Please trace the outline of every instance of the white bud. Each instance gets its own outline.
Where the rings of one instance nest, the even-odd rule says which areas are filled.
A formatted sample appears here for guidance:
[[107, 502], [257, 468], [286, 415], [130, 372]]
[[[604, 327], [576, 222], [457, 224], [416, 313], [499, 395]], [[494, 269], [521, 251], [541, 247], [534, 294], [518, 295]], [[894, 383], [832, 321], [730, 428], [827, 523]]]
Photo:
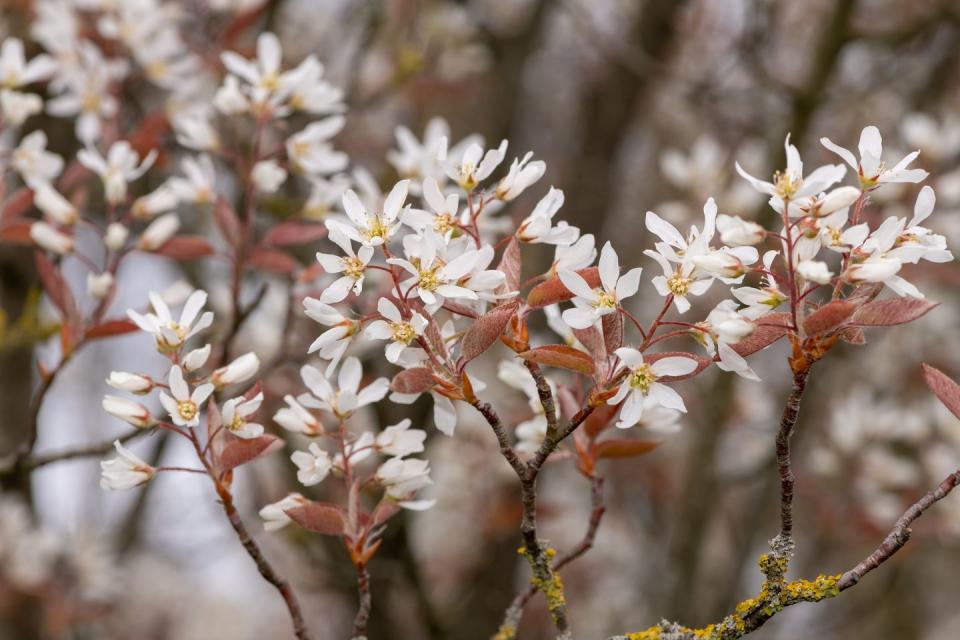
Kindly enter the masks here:
[[734, 255], [725, 251], [714, 251], [707, 254], [694, 257], [693, 262], [697, 268], [712, 275], [723, 278], [736, 278], [744, 274], [746, 270], [742, 261]]
[[155, 421], [147, 408], [141, 404], [127, 399], [109, 395], [105, 395], [102, 401], [102, 408], [108, 413], [138, 428], [148, 428], [154, 425]]
[[5, 120], [10, 124], [14, 126], [19, 126], [30, 116], [42, 111], [43, 106], [43, 102], [41, 98], [35, 94], [25, 93], [5, 89], [0, 92], [0, 109]]
[[861, 263], [852, 265], [846, 270], [845, 279], [851, 283], [874, 282], [883, 282], [898, 273], [901, 268], [902, 264], [900, 260], [896, 258], [877, 258]]
[[805, 260], [798, 263], [796, 273], [809, 282], [813, 282], [819, 284], [828, 284], [833, 274], [829, 270], [826, 262], [811, 260]]
[[123, 223], [115, 222], [108, 225], [104, 238], [104, 243], [107, 248], [113, 251], [118, 251], [123, 248], [129, 235], [129, 230]]
[[276, 191], [287, 178], [287, 172], [274, 160], [260, 161], [254, 166], [251, 173], [251, 177], [257, 189], [262, 192], [271, 193]]
[[260, 363], [258, 358], [255, 353], [250, 352], [237, 358], [226, 366], [215, 370], [211, 376], [211, 381], [218, 389], [227, 385], [240, 383], [249, 379], [255, 375], [259, 369]]
[[61, 232], [54, 227], [46, 223], [37, 221], [33, 223], [30, 228], [29, 234], [32, 240], [40, 247], [53, 252], [63, 255], [72, 253], [75, 247], [73, 238]]
[[211, 345], [207, 344], [204, 347], [192, 350], [184, 358], [183, 363], [184, 369], [190, 372], [197, 371], [205, 365], [211, 353]]
[[174, 213], [168, 213], [154, 220], [143, 232], [138, 242], [138, 248], [145, 251], [151, 251], [155, 250], [164, 244], [176, 234], [180, 226], [180, 222], [178, 216]]
[[100, 484], [101, 488], [108, 490], [127, 490], [151, 481], [157, 470], [127, 449], [118, 440], [113, 443], [119, 457], [100, 462], [102, 472]]
[[177, 206], [178, 200], [176, 194], [168, 185], [164, 184], [152, 192], [135, 200], [130, 211], [135, 219], [146, 219], [151, 218], [160, 213], [170, 210]]
[[97, 300], [103, 300], [109, 295], [113, 288], [115, 278], [110, 272], [104, 272], [100, 274], [89, 273], [87, 276], [87, 290], [90, 296]]
[[50, 219], [62, 225], [71, 225], [75, 223], [79, 216], [75, 207], [55, 189], [48, 184], [42, 183], [38, 183], [35, 187], [34, 202], [38, 209], [46, 215]]
[[849, 186], [844, 186], [833, 190], [825, 196], [821, 204], [813, 213], [817, 217], [825, 216], [850, 206], [858, 200], [862, 192], [855, 187]]
[[716, 217], [716, 228], [720, 233], [721, 243], [731, 246], [753, 245], [762, 242], [765, 236], [764, 228], [756, 223], [744, 220], [739, 217], [721, 214]]
[[117, 371], [112, 371], [106, 381], [108, 385], [116, 389], [140, 395], [144, 394], [153, 389], [154, 383], [151, 378], [139, 374]]

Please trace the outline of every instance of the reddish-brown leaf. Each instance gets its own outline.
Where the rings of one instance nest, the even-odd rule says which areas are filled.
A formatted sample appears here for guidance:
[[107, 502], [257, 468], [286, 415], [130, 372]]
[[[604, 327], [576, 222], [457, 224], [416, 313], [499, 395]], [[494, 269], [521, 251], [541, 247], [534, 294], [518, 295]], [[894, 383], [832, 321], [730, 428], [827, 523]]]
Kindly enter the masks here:
[[580, 342], [595, 359], [598, 362], [605, 360], [607, 356], [606, 346], [601, 332], [596, 326], [592, 326], [585, 329], [572, 329], [573, 333]]
[[262, 240], [263, 244], [269, 246], [289, 246], [300, 245], [315, 241], [326, 236], [327, 230], [325, 225], [293, 221], [289, 221], [278, 224], [270, 229]]
[[960, 418], [960, 386], [944, 373], [934, 367], [924, 363], [922, 366], [923, 376], [925, 381], [928, 386], [940, 400], [956, 417]]
[[589, 354], [565, 345], [546, 345], [517, 354], [525, 360], [549, 366], [561, 368], [591, 376], [595, 369], [593, 358]]
[[[527, 297], [527, 305], [532, 308], [540, 308], [571, 299], [575, 295], [566, 288], [558, 277], [553, 277], [538, 285], [531, 290]], [[597, 267], [591, 267], [577, 271], [591, 287], [600, 287], [599, 271]]]
[[514, 292], [519, 290], [521, 281], [521, 253], [519, 241], [514, 235], [505, 247], [499, 264], [497, 269], [505, 275], [505, 280], [499, 291], [503, 293], [510, 292]]
[[604, 403], [594, 409], [584, 422], [583, 431], [592, 438], [594, 438], [613, 424], [613, 420], [616, 416], [620, 408], [620, 403], [612, 405]]
[[893, 298], [881, 300], [875, 300], [860, 306], [852, 318], [854, 324], [862, 326], [891, 326], [910, 322], [923, 316], [939, 304], [925, 299], [907, 298]]
[[691, 378], [702, 372], [712, 364], [714, 360], [702, 356], [686, 352], [665, 352], [653, 354], [644, 355], [645, 361], [651, 364], [663, 358], [670, 357], [683, 357], [697, 361], [697, 368], [690, 373], [680, 376], [663, 376], [660, 380], [667, 382], [674, 382]]
[[247, 260], [247, 265], [253, 267], [263, 269], [270, 272], [288, 274], [299, 268], [299, 263], [287, 253], [281, 251], [265, 249], [258, 247], [251, 254]]
[[443, 308], [456, 314], [474, 319], [478, 317], [478, 313], [469, 307], [453, 302], [449, 300], [445, 300], [443, 304]]
[[757, 325], [753, 333], [746, 338], [730, 346], [740, 355], [746, 357], [769, 346], [787, 334], [789, 330], [790, 315], [782, 312], [775, 312], [761, 318], [757, 321]]
[[635, 439], [637, 438], [609, 438], [593, 444], [592, 451], [594, 458], [598, 459], [603, 458], [628, 458], [648, 453], [652, 451], [660, 445], [662, 441]]
[[223, 236], [231, 246], [237, 246], [241, 237], [241, 226], [239, 220], [235, 211], [228, 201], [223, 196], [219, 196], [216, 202], [213, 210], [214, 218], [218, 228]]
[[225, 440], [223, 449], [219, 457], [218, 468], [223, 473], [263, 456], [268, 455], [283, 448], [284, 444], [280, 438], [272, 435], [264, 435], [257, 438], [247, 439], [239, 438], [229, 434], [224, 434]]
[[209, 256], [214, 253], [214, 249], [206, 239], [198, 235], [185, 234], [173, 237], [165, 243], [153, 251], [154, 253], [177, 260], [194, 260]]
[[391, 383], [391, 390], [399, 393], [408, 394], [414, 394], [426, 392], [433, 388], [435, 383], [431, 369], [424, 367], [417, 367], [404, 370], [395, 375]]
[[30, 210], [33, 203], [33, 190], [27, 187], [22, 187], [4, 201], [2, 212], [0, 212], [0, 220], [7, 221], [21, 216]]
[[95, 326], [89, 328], [85, 334], [86, 339], [99, 339], [129, 333], [138, 330], [137, 325], [130, 320], [126, 319], [116, 319], [112, 320], [106, 320]]
[[30, 230], [34, 221], [30, 220], [12, 222], [11, 224], [0, 225], [0, 241], [7, 243], [28, 246], [34, 246], [35, 244], [30, 235]]
[[616, 312], [610, 314], [604, 315], [601, 322], [605, 345], [605, 349], [607, 353], [613, 353], [623, 345], [624, 329], [624, 319], [623, 314]]
[[857, 309], [857, 304], [848, 301], [836, 300], [827, 303], [809, 314], [803, 321], [804, 332], [809, 336], [816, 336], [833, 331], [845, 323]]
[[461, 342], [461, 358], [460, 365], [461, 369], [469, 362], [483, 353], [497, 341], [504, 332], [510, 320], [516, 312], [519, 305], [518, 301], [514, 300], [494, 308], [479, 317], [466, 331]]
[[305, 529], [314, 532], [326, 535], [338, 536], [343, 534], [345, 526], [345, 518], [342, 508], [335, 504], [319, 502], [308, 502], [307, 504], [285, 510], [286, 514], [295, 522]]
[[858, 345], [862, 345], [866, 343], [866, 339], [865, 334], [862, 328], [853, 326], [845, 327], [840, 334], [841, 339], [850, 344]]

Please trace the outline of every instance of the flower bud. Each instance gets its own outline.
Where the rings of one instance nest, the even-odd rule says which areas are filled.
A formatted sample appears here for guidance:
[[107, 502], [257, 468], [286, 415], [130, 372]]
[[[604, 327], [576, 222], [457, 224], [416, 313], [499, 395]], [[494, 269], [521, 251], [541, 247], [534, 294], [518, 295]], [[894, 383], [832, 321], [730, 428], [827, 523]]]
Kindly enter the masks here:
[[79, 215], [75, 207], [49, 184], [40, 183], [35, 186], [34, 202], [38, 209], [48, 218], [62, 225], [73, 225], [77, 220]]
[[156, 219], [145, 229], [140, 238], [138, 244], [138, 248], [145, 251], [151, 251], [155, 250], [164, 244], [174, 236], [179, 229], [180, 225], [179, 219], [175, 213], [168, 213]]
[[108, 226], [103, 240], [106, 247], [113, 251], [118, 251], [123, 248], [129, 235], [129, 229], [123, 224], [115, 221]]
[[896, 258], [877, 258], [862, 263], [850, 265], [845, 274], [845, 280], [851, 283], [876, 282], [882, 282], [895, 275], [900, 269], [902, 265], [901, 261]]
[[115, 279], [111, 273], [107, 272], [99, 274], [90, 273], [87, 277], [87, 290], [90, 296], [97, 300], [103, 300], [109, 295], [113, 288]]
[[102, 407], [108, 413], [138, 428], [149, 428], [155, 424], [155, 420], [146, 407], [139, 403], [127, 399], [109, 395], [105, 395], [102, 401]]
[[757, 223], [746, 221], [739, 217], [720, 214], [716, 220], [716, 227], [720, 232], [721, 242], [726, 245], [735, 246], [753, 245], [762, 242], [765, 236], [764, 228]]
[[170, 187], [164, 184], [150, 193], [137, 199], [132, 205], [131, 212], [133, 217], [139, 219], [149, 219], [162, 212], [172, 210], [177, 204], [178, 200], [176, 195]]
[[72, 253], [75, 247], [73, 238], [61, 232], [54, 227], [44, 222], [34, 222], [30, 228], [29, 234], [32, 240], [40, 247], [58, 254], [64, 255]]
[[694, 257], [693, 261], [696, 267], [701, 270], [712, 275], [723, 278], [736, 278], [742, 275], [746, 272], [746, 268], [741, 260], [733, 254], [723, 251], [713, 251], [711, 253]]
[[215, 370], [211, 376], [211, 381], [218, 389], [228, 385], [240, 383], [249, 379], [255, 375], [259, 369], [260, 363], [258, 358], [255, 353], [250, 352], [237, 358], [226, 366]]
[[287, 172], [274, 160], [260, 161], [254, 166], [251, 173], [251, 177], [258, 191], [269, 193], [275, 192], [287, 178]]
[[107, 384], [116, 389], [133, 393], [140, 395], [147, 393], [154, 388], [154, 383], [151, 378], [139, 374], [117, 371], [112, 371], [107, 380]]
[[805, 260], [797, 264], [796, 273], [809, 282], [820, 284], [829, 284], [832, 274], [825, 262], [812, 260]]
[[127, 490], [146, 483], [151, 480], [156, 473], [156, 469], [122, 446], [118, 439], [113, 443], [119, 457], [100, 462], [102, 472], [100, 486], [106, 490]]
[[211, 353], [211, 345], [207, 344], [204, 347], [192, 350], [184, 357], [183, 364], [185, 370], [192, 372], [197, 371], [205, 365]]

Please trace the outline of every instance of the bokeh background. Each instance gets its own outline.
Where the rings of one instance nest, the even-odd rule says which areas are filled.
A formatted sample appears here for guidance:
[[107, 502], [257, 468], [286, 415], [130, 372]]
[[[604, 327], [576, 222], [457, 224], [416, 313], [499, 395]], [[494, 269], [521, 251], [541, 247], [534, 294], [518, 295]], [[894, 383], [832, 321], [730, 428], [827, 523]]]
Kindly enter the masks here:
[[[347, 91], [348, 122], [336, 145], [386, 187], [398, 177], [385, 158], [400, 124], [420, 135], [431, 118], [444, 117], [456, 140], [476, 131], [492, 142], [508, 137], [513, 155], [531, 150], [549, 166], [542, 182], [513, 209], [522, 216], [546, 184], [566, 191], [561, 217], [602, 241], [613, 239], [625, 264], [652, 267], [641, 252], [652, 244], [642, 220], [652, 209], [679, 226], [697, 223], [705, 197], [716, 197], [721, 212], [759, 220], [770, 214], [763, 202], [733, 171], [733, 160], [762, 177], [783, 166], [783, 140], [788, 131], [810, 167], [837, 160], [816, 142], [823, 135], [852, 148], [865, 124], [879, 125], [890, 157], [918, 148], [939, 200], [930, 225], [960, 246], [960, 3], [952, 0], [387, 0], [182, 1], [166, 3], [182, 13], [186, 42], [202, 51], [205, 31], [242, 12], [251, 16], [250, 38], [265, 29], [279, 34], [288, 65], [316, 52], [333, 82]], [[100, 491], [96, 458], [53, 464], [34, 473], [32, 492], [6, 490], [0, 500], [0, 638], [231, 640], [287, 638], [288, 624], [282, 604], [237, 544], [205, 480], [169, 474], [141, 490], [119, 494]], [[607, 513], [593, 549], [563, 574], [576, 638], [597, 638], [649, 626], [664, 617], [696, 627], [722, 618], [737, 601], [756, 592], [761, 578], [754, 562], [776, 530], [775, 429], [789, 380], [782, 343], [754, 357], [761, 384], [712, 371], [685, 385], [688, 414], [680, 431], [649, 456], [605, 463]], [[796, 438], [798, 574], [841, 573], [872, 550], [905, 507], [960, 464], [960, 423], [939, 406], [918, 378], [922, 360], [960, 375], [960, 268], [949, 264], [926, 266], [907, 275], [942, 306], [915, 324], [867, 336], [866, 346], [843, 345], [814, 370]], [[370, 638], [471, 640], [491, 637], [510, 601], [528, 577], [518, 553], [517, 484], [480, 417], [463, 408], [455, 439], [431, 432], [427, 454], [434, 470], [436, 507], [393, 522], [372, 570], [374, 601]], [[759, 639], [828, 638], [949, 640], [960, 636], [956, 591], [960, 569], [960, 498], [950, 497], [918, 522], [913, 541], [895, 559], [837, 600], [790, 608], [754, 635]], [[347, 637], [355, 605], [355, 576], [339, 542], [290, 528], [270, 536], [256, 523], [256, 510], [296, 486], [292, 465], [282, 454], [244, 468], [238, 493], [257, 537], [300, 592], [311, 627], [322, 640]], [[124, 430], [98, 407], [107, 373], [153, 357], [149, 340], [133, 335], [88, 349], [65, 370], [41, 416], [39, 452], [100, 441]], [[0, 331], [0, 445], [9, 452], [25, 431], [36, 360], [50, 356], [50, 346]], [[589, 486], [568, 461], [552, 463], [542, 478], [542, 531], [556, 548], [567, 548], [581, 538], [590, 512]], [[318, 326], [299, 316], [285, 337], [286, 289], [274, 283], [241, 340], [267, 359], [286, 340], [293, 353], [304, 353]], [[211, 290], [213, 308], [228, 302], [217, 272], [180, 270], [165, 260], [142, 258], [114, 308], [142, 305], [144, 292], [184, 279]], [[0, 293], [5, 323], [19, 317], [37, 281], [28, 250], [0, 247]], [[917, 185], [889, 185], [875, 193], [867, 213], [873, 219], [911, 212]], [[518, 422], [531, 415], [523, 395], [496, 387], [495, 358], [482, 370], [503, 413]], [[29, 0], [5, 1], [0, 36], [25, 35], [33, 7]], [[430, 407], [383, 405], [360, 419], [387, 425], [406, 415], [427, 426]], [[519, 637], [553, 637], [542, 600], [532, 602]], [[189, 453], [158, 435], [137, 450], [170, 466]], [[298, 386], [296, 359], [266, 381], [271, 402]], [[39, 119], [34, 126], [69, 133], [68, 123]], [[70, 153], [73, 136], [52, 137], [57, 152]], [[641, 318], [654, 314], [640, 295], [634, 309]], [[707, 296], [691, 314], [704, 314], [718, 301]], [[646, 278], [641, 290], [660, 307]], [[132, 85], [128, 100], [144, 99]]]

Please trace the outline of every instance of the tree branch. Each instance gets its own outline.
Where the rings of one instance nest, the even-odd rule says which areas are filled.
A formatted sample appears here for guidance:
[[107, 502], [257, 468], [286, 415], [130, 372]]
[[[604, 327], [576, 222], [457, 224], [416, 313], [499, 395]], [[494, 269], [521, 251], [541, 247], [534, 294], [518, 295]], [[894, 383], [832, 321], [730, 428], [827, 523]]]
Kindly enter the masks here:
[[794, 544], [792, 536], [793, 526], [792, 507], [795, 481], [790, 461], [790, 439], [794, 431], [799, 415], [800, 404], [805, 388], [808, 371], [800, 371], [794, 375], [793, 386], [785, 404], [776, 441], [776, 457], [780, 480], [780, 508], [781, 530], [771, 543], [775, 553], [780, 557], [787, 558], [792, 555]]

